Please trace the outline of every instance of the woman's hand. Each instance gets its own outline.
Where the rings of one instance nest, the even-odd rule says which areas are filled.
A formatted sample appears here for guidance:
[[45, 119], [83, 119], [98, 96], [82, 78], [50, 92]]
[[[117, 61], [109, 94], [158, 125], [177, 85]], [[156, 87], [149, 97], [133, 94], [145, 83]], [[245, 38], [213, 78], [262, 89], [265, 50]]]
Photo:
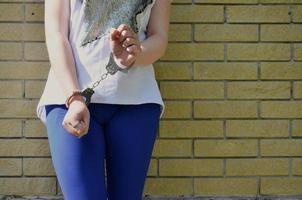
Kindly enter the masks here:
[[90, 113], [85, 103], [84, 99], [80, 96], [74, 96], [70, 104], [67, 112], [63, 120], [62, 124], [65, 129], [70, 133], [75, 136], [79, 137], [79, 138], [88, 133], [90, 118]]
[[111, 29], [110, 36], [110, 44], [111, 50], [116, 59], [123, 65], [128, 66], [132, 65], [135, 61], [138, 54], [142, 52], [141, 45], [141, 44], [136, 33], [135, 33], [131, 27], [126, 24], [121, 24], [117, 29], [113, 28]]

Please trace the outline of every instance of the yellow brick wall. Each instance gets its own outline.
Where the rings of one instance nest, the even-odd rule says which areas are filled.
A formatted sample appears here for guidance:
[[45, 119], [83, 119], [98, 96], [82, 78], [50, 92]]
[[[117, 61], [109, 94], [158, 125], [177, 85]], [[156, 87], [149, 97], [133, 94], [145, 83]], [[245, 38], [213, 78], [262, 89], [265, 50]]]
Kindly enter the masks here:
[[[173, 0], [168, 48], [164, 56], [154, 64], [156, 76], [166, 107], [164, 115], [160, 122], [159, 133], [155, 145], [143, 194], [153, 196], [250, 196], [273, 195], [302, 195], [302, 23], [302, 0]], [[35, 108], [44, 88], [49, 68], [49, 64], [44, 35], [44, 0], [0, 0], [0, 174], [0, 194], [41, 195], [60, 195], [61, 193], [52, 165], [45, 126], [36, 118]]]

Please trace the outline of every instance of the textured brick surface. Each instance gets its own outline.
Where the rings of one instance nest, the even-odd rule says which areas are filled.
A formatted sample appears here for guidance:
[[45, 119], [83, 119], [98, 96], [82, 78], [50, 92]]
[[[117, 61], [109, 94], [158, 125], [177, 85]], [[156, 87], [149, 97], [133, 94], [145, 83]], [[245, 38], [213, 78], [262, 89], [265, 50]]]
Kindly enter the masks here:
[[[292, 200], [302, 199], [302, 34], [302, 0], [174, 0], [172, 5], [168, 47], [163, 57], [154, 63], [154, 71], [166, 108], [158, 129], [158, 137], [154, 145], [144, 190], [144, 200], [200, 199], [205, 200], [279, 200], [283, 199]], [[44, 0], [0, 0], [0, 176], [0, 200], [45, 199], [63, 199], [61, 189], [58, 183], [51, 159], [46, 129], [36, 117], [35, 109], [44, 87], [50, 67], [50, 63], [45, 42], [44, 23]]]

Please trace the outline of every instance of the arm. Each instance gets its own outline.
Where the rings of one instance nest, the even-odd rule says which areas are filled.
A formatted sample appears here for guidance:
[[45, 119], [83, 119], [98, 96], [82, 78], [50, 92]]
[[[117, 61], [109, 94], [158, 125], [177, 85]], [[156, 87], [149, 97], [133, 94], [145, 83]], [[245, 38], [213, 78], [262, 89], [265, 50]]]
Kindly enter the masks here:
[[140, 42], [136, 33], [126, 24], [121, 24], [117, 29], [113, 28], [111, 31], [111, 49], [116, 58], [118, 64], [121, 64], [125, 66], [129, 66], [133, 64], [133, 66], [143, 65], [143, 66], [154, 62], [160, 58], [164, 53], [166, 49], [168, 41], [169, 20], [170, 12], [170, 5], [171, 1], [165, 0], [157, 0], [153, 6], [151, 11], [150, 16], [149, 22], [147, 26], [147, 36], [145, 40]]
[[45, 30], [46, 44], [51, 65], [53, 71], [60, 85], [63, 89], [64, 94], [66, 98], [71, 94], [72, 90], [79, 89], [74, 60], [71, 47], [68, 39], [69, 29], [69, 0], [45, 0], [45, 16], [44, 14]]
[[156, 61], [164, 54], [167, 47], [168, 39], [169, 24], [170, 10], [171, 4], [170, 6], [171, 1], [165, 0], [157, 0], [152, 8], [149, 21], [147, 28], [147, 39], [141, 42], [141, 47], [142, 51], [138, 55], [135, 62], [134, 66], [139, 65], [144, 65], [152, 63]]

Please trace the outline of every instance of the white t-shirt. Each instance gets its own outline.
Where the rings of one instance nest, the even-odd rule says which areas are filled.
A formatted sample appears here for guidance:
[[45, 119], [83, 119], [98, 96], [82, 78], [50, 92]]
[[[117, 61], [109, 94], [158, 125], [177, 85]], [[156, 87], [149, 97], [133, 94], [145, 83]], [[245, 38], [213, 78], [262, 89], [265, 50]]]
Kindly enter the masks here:
[[[108, 75], [106, 79], [102, 80], [98, 86], [94, 89], [95, 93], [91, 96], [91, 103], [129, 104], [156, 103], [161, 105], [161, 111], [160, 118], [162, 117], [165, 107], [155, 77], [154, 69], [152, 64], [141, 66], [134, 66], [129, 69], [127, 74], [119, 71], [113, 75]], [[81, 38], [83, 38], [84, 31], [83, 27], [84, 19], [84, 9], [83, 2], [79, 0], [70, 0], [70, 24], [69, 41], [72, 48], [79, 85], [81, 90], [88, 87], [91, 87], [94, 82], [100, 79], [102, 74], [106, 72], [105, 66], [108, 62], [110, 54], [110, 43], [108, 34], [92, 42], [88, 43], [85, 47], [81, 47]], [[44, 90], [36, 108], [37, 117], [46, 125], [46, 114], [45, 105], [54, 104], [65, 104], [65, 97], [62, 88], [56, 78], [51, 67], [50, 68], [48, 76]], [[152, 0], [146, 7], [137, 17], [137, 23], [140, 28], [138, 34], [140, 42], [146, 39], [146, 29], [152, 8], [156, 0]]]

